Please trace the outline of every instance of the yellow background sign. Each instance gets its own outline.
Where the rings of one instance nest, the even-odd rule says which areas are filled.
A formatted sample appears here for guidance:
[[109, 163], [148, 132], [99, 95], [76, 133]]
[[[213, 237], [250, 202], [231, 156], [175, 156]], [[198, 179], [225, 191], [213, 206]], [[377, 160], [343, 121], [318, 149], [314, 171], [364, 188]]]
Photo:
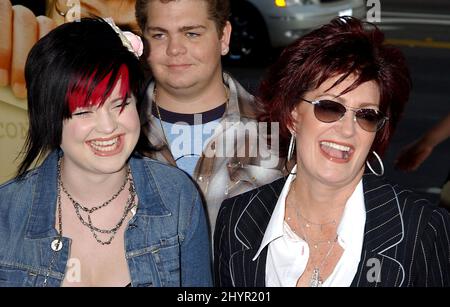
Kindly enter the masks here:
[[27, 103], [25, 99], [17, 99], [12, 93], [10, 87], [0, 87], [0, 183], [2, 183], [13, 177], [21, 160], [16, 158], [20, 152], [25, 141], [28, 128], [27, 107]]

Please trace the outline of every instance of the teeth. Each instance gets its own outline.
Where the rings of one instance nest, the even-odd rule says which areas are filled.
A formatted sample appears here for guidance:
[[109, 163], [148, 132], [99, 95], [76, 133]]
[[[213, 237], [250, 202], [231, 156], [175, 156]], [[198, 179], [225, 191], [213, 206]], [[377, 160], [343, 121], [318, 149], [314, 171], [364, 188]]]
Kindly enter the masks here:
[[330, 142], [321, 142], [320, 144], [324, 146], [325, 146], [342, 151], [348, 152], [350, 151], [350, 147]]
[[113, 139], [108, 141], [91, 141], [89, 142], [90, 144], [95, 150], [100, 151], [106, 152], [109, 151], [114, 150], [118, 142], [118, 138]]
[[111, 146], [116, 144], [118, 140], [118, 138], [113, 139], [108, 141], [91, 141], [90, 143], [95, 146]]

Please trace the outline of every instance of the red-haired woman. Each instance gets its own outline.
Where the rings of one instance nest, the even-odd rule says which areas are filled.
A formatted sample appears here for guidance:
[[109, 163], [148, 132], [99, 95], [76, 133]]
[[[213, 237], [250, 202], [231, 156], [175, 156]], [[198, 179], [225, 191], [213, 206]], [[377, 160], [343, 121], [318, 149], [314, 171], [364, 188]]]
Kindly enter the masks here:
[[261, 87], [260, 98], [265, 107], [264, 120], [280, 123], [281, 139], [290, 140], [288, 160], [293, 159], [295, 165], [288, 177], [228, 200], [222, 204], [215, 233], [215, 275], [217, 286], [450, 286], [450, 221], [448, 213], [417, 197], [409, 191], [383, 181], [380, 177], [384, 170], [380, 156], [388, 144], [409, 95], [410, 77], [403, 57], [398, 50], [383, 43], [383, 34], [374, 26], [350, 17], [341, 17], [306, 35], [287, 48], [271, 69]]

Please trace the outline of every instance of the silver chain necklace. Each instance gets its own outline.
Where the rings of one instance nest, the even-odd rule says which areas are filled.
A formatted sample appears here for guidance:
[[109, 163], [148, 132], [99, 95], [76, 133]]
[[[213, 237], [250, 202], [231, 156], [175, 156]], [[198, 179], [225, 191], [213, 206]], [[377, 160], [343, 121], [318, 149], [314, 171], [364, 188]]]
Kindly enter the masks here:
[[322, 223], [316, 223], [309, 220], [305, 217], [303, 216], [299, 210], [296, 210], [297, 216], [297, 217], [301, 217], [306, 223], [305, 225], [308, 229], [309, 228], [312, 226], [319, 226], [322, 233], [323, 229], [323, 226], [330, 225], [336, 225], [336, 220], [334, 219], [328, 222]]
[[[52, 247], [53, 251], [49, 266], [43, 282], [43, 287], [47, 287], [50, 274], [56, 259], [56, 255], [62, 248], [62, 238], [63, 234], [62, 225], [62, 215], [61, 192], [61, 188], [75, 206], [74, 203], [78, 204], [83, 211], [88, 212], [88, 217], [89, 223], [85, 223], [76, 207], [77, 215], [81, 222], [90, 229], [97, 242], [103, 245], [109, 245], [128, 214], [135, 205], [135, 199], [136, 195], [134, 187], [134, 183], [132, 179], [130, 169], [128, 168], [126, 179], [119, 190], [111, 199], [99, 206], [89, 209], [80, 205], [75, 201], [63, 186], [61, 178], [61, 157], [58, 162], [57, 171], [57, 200], [58, 222], [58, 236], [52, 243]], [[125, 207], [124, 214], [118, 224], [110, 230], [101, 230], [93, 226], [90, 218], [90, 214], [101, 208], [106, 206], [119, 195], [124, 188], [127, 182], [130, 182], [130, 196], [128, 197], [127, 204]], [[101, 241], [95, 232], [95, 229], [102, 233], [112, 233], [111, 237], [106, 241]]]
[[[310, 287], [321, 287], [323, 283], [323, 281], [320, 275], [320, 271], [325, 263], [325, 262], [331, 254], [333, 249], [336, 244], [338, 238], [337, 233], [332, 243], [329, 241], [331, 240], [326, 240], [329, 244], [331, 243], [331, 244], [327, 252], [320, 263], [316, 263], [314, 266], [312, 275], [309, 282]], [[310, 242], [308, 239], [305, 229], [301, 223], [299, 223], [303, 233], [305, 241], [308, 243]], [[317, 245], [315, 247], [317, 250]]]
[[[313, 273], [310, 279], [309, 283], [310, 287], [322, 287], [323, 281], [320, 275], [320, 271], [323, 266], [328, 258], [331, 254], [334, 247], [338, 239], [338, 235], [335, 236], [334, 239], [330, 239], [314, 241], [309, 239], [307, 235], [306, 230], [302, 224], [300, 220], [299, 214], [299, 210], [295, 209], [298, 223], [302, 231], [304, 239], [309, 246], [313, 247], [317, 250], [321, 244], [326, 243], [330, 246], [326, 254], [320, 262], [314, 265]], [[291, 217], [287, 217], [287, 221], [291, 221]], [[298, 235], [299, 235], [295, 229], [291, 229]], [[335, 222], [333, 223], [326, 223], [329, 224], [336, 224]]]
[[[114, 238], [118, 230], [122, 225], [129, 213], [135, 205], [136, 195], [134, 184], [131, 174], [130, 168], [128, 168], [126, 177], [124, 182], [120, 188], [111, 198], [100, 205], [90, 208], [85, 207], [75, 200], [65, 188], [61, 179], [61, 158], [58, 163], [58, 185], [72, 203], [78, 218], [84, 226], [88, 227], [96, 241], [103, 245], [109, 245]], [[122, 216], [115, 226], [110, 229], [101, 229], [94, 226], [91, 218], [91, 214], [98, 210], [107, 206], [123, 191], [127, 183], [129, 183], [129, 195]], [[97, 233], [106, 234], [110, 235], [106, 241], [99, 238]], [[80, 209], [87, 214], [87, 221], [81, 216]], [[59, 208], [61, 207], [60, 195], [58, 198], [59, 203], [58, 204]], [[61, 226], [60, 233], [62, 233], [62, 224]], [[61, 214], [59, 209], [59, 216]], [[61, 218], [59, 220], [61, 224]]]
[[[156, 103], [156, 98], [157, 92], [156, 85], [155, 83], [152, 95], [152, 102], [155, 106], [157, 113], [161, 129], [163, 133], [164, 139], [165, 142], [169, 149], [170, 151], [170, 145], [168, 141], [162, 122], [163, 121], [161, 116], [159, 106], [157, 102]], [[227, 85], [223, 84], [225, 92], [226, 98], [225, 102], [224, 102], [228, 107], [228, 105], [230, 98], [230, 91]], [[195, 154], [190, 154], [193, 155]]]
[[[327, 252], [320, 262], [314, 265], [313, 272], [309, 282], [309, 287], [322, 287], [323, 281], [320, 275], [320, 271], [328, 258], [331, 254], [337, 241], [338, 237], [337, 232], [334, 239], [320, 240], [317, 241], [309, 240], [305, 229], [300, 219], [306, 220], [306, 227], [309, 228], [313, 225], [316, 226], [320, 226], [320, 230], [322, 233], [322, 227], [325, 225], [336, 225], [336, 219], [325, 223], [318, 223], [312, 222], [305, 218], [300, 212], [297, 207], [291, 204], [295, 211], [297, 219], [297, 223], [300, 225], [303, 235], [304, 239], [309, 245], [313, 247], [317, 250], [320, 244], [327, 243], [329, 247]], [[295, 194], [295, 185], [292, 190]], [[289, 221], [292, 219], [288, 216], [287, 219]], [[294, 230], [295, 234], [297, 232]]]

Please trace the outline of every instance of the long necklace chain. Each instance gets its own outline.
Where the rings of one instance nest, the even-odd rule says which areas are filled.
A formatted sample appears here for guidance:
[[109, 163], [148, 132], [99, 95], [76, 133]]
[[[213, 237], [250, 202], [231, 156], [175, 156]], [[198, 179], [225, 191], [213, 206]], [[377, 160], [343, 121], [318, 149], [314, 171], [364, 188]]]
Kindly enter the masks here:
[[[299, 218], [303, 219], [306, 222], [305, 225], [308, 229], [309, 228], [312, 226], [319, 226], [320, 228], [321, 233], [323, 229], [323, 226], [330, 225], [336, 225], [336, 220], [334, 219], [330, 221], [323, 223], [318, 223], [311, 221], [304, 216], [295, 206], [293, 206], [295, 210], [297, 218], [299, 219]], [[294, 181], [291, 183], [292, 189], [292, 191], [295, 195], [296, 191]], [[324, 240], [323, 242], [330, 241], [328, 240]]]
[[[162, 115], [161, 117], [159, 106], [157, 102], [156, 101], [156, 95], [157, 93], [156, 86], [155, 84], [154, 89], [152, 95], [152, 102], [155, 106], [157, 113], [161, 129], [163, 133], [165, 143], [169, 148], [170, 150], [170, 145], [163, 126], [162, 119]], [[226, 97], [225, 103], [228, 105], [230, 97], [230, 91], [228, 87], [224, 84], [224, 86]]]
[[323, 230], [323, 226], [330, 225], [336, 225], [336, 220], [334, 219], [331, 221], [324, 223], [316, 223], [309, 220], [305, 217], [303, 216], [299, 210], [296, 210], [297, 216], [302, 218], [306, 223], [305, 226], [308, 228], [310, 228], [312, 224], [312, 226], [319, 226], [321, 231]]
[[[47, 287], [49, 277], [55, 261], [57, 253], [61, 250], [62, 246], [63, 229], [62, 226], [62, 215], [61, 192], [61, 188], [63, 190], [72, 202], [75, 202], [69, 193], [64, 188], [61, 178], [61, 158], [58, 162], [57, 185], [57, 200], [58, 222], [58, 236], [52, 243], [52, 247], [53, 251], [49, 266], [43, 282], [43, 287]], [[101, 241], [93, 229], [89, 226], [92, 226], [92, 222], [89, 215], [89, 223], [85, 226], [88, 226], [97, 242], [103, 245], [110, 244], [116, 233], [116, 232], [120, 227], [128, 214], [134, 206], [135, 202], [135, 193], [133, 180], [130, 176], [130, 170], [128, 169], [126, 180], [119, 190], [119, 192], [114, 195], [113, 198], [101, 205], [102, 206], [95, 207], [90, 210], [80, 205], [83, 211], [89, 212], [89, 214], [103, 207], [104, 207], [117, 197], [124, 188], [127, 182], [130, 182], [130, 196], [128, 199], [126, 208], [124, 212], [124, 215], [119, 222], [113, 229], [117, 228], [113, 233], [113, 235], [106, 241]], [[77, 215], [81, 222], [85, 225], [84, 221], [78, 211]]]
[[[154, 103], [156, 108], [159, 121], [162, 132], [163, 132], [164, 140], [166, 144], [170, 149], [170, 147], [167, 136], [166, 135], [165, 130], [162, 123], [162, 118], [160, 112], [159, 107], [155, 100], [154, 99], [155, 97], [153, 97], [153, 104]], [[155, 96], [155, 92], [154, 95]]]
[[[130, 169], [128, 168], [126, 177], [124, 182], [117, 193], [114, 194], [111, 198], [100, 205], [93, 207], [90, 209], [82, 205], [73, 198], [65, 188], [61, 179], [61, 158], [58, 164], [58, 185], [73, 204], [77, 217], [84, 226], [88, 227], [97, 242], [103, 245], [109, 245], [114, 238], [118, 230], [122, 225], [131, 210], [135, 205], [136, 194], [133, 180], [132, 178]], [[107, 206], [122, 192], [125, 187], [127, 182], [129, 183], [129, 195], [122, 216], [115, 226], [110, 229], [101, 229], [94, 226], [91, 218], [91, 214], [98, 210]], [[110, 235], [106, 241], [99, 238], [97, 233], [106, 234]], [[61, 201], [59, 195], [58, 200], [58, 214], [61, 216]], [[87, 213], [87, 221], [81, 216], [80, 209]], [[62, 226], [61, 217], [60, 218], [59, 219], [60, 233], [62, 237]]]
[[[329, 248], [326, 254], [320, 262], [315, 264], [313, 269], [313, 273], [309, 282], [310, 287], [321, 287], [323, 283], [323, 281], [320, 275], [320, 271], [328, 258], [331, 254], [334, 247], [336, 243], [338, 238], [337, 233]], [[310, 243], [305, 229], [301, 223], [299, 223], [303, 233], [305, 241], [308, 243]], [[314, 247], [317, 248], [317, 246]]]
[[[320, 262], [314, 264], [313, 273], [310, 279], [309, 284], [310, 287], [322, 287], [323, 281], [320, 275], [320, 272], [324, 264], [331, 254], [337, 241], [338, 237], [337, 232], [334, 238], [335, 239], [318, 240], [314, 241], [309, 239], [306, 230], [301, 221], [301, 219], [306, 220], [306, 228], [310, 228], [311, 225], [318, 226], [320, 227], [320, 231], [322, 232], [322, 227], [326, 225], [336, 225], [336, 219], [325, 223], [318, 223], [312, 222], [305, 218], [300, 212], [297, 206], [291, 205], [295, 212], [297, 218], [297, 222], [300, 227], [304, 237], [304, 239], [308, 244], [313, 247], [317, 250], [320, 244], [324, 243], [328, 243], [329, 247], [325, 255]], [[292, 190], [295, 194], [295, 186], [293, 186]], [[289, 221], [292, 219], [288, 216], [287, 219]]]
[[117, 198], [119, 194], [123, 191], [126, 185], [130, 180], [130, 170], [128, 167], [124, 182], [123, 183], [117, 192], [109, 199], [100, 205], [99, 206], [95, 206], [91, 208], [90, 209], [84, 206], [83, 206], [73, 199], [73, 198], [64, 186], [62, 181], [60, 177], [58, 177], [62, 191], [64, 192], [69, 199], [74, 205], [79, 212], [79, 209], [90, 214], [104, 207], [108, 206], [111, 202]]

